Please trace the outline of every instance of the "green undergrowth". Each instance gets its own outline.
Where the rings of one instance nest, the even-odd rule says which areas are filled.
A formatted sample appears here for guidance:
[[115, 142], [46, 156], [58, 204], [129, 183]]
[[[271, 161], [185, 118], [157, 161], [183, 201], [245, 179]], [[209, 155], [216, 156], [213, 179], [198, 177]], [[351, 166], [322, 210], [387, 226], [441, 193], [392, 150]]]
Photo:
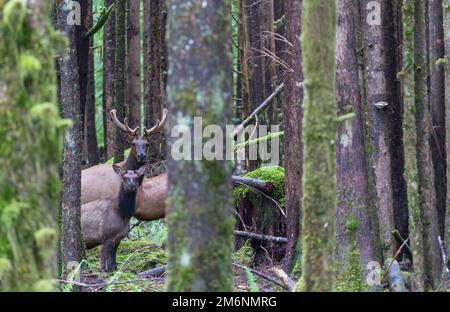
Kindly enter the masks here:
[[[167, 263], [166, 254], [164, 246], [148, 240], [136, 240], [125, 239], [121, 243], [117, 251], [116, 259], [117, 263], [117, 271], [108, 274], [99, 272], [99, 263], [101, 247], [99, 247], [86, 251], [86, 258], [87, 270], [92, 274], [97, 274], [103, 277], [107, 284], [128, 281], [132, 281], [140, 279], [138, 273], [151, 269], [163, 266]], [[148, 279], [148, 281], [142, 281], [123, 284], [111, 284], [103, 288], [103, 291], [119, 291], [130, 292], [153, 291], [162, 291], [164, 288], [164, 283], [155, 279]], [[91, 284], [95, 282], [88, 282]]]

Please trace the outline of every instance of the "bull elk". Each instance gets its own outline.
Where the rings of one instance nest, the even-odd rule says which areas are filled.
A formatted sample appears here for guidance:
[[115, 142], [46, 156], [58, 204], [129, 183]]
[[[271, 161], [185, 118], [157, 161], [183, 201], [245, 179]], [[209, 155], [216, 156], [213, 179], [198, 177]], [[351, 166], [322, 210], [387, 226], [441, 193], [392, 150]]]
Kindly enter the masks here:
[[127, 235], [129, 227], [129, 222], [135, 211], [136, 205], [136, 194], [142, 183], [146, 168], [145, 164], [137, 170], [125, 170], [115, 164], [112, 171], [116, 173], [122, 182], [117, 193], [114, 197], [93, 201], [81, 206], [81, 223], [83, 239], [88, 249], [103, 245], [100, 260], [100, 267], [102, 271], [112, 272], [116, 267], [116, 251], [122, 239]]
[[[147, 151], [151, 136], [161, 131], [167, 118], [168, 113], [167, 109], [163, 109], [162, 119], [157, 121], [155, 125], [150, 129], [144, 128], [144, 135], [140, 134], [138, 126], [134, 129], [129, 127], [126, 117], [123, 123], [119, 121], [116, 114], [116, 110], [112, 110], [110, 113], [113, 123], [126, 135], [131, 147], [130, 154], [124, 162], [117, 164], [125, 170], [137, 170], [147, 159]], [[114, 196], [118, 192], [121, 182], [120, 177], [115, 174], [110, 165], [106, 164], [101, 164], [82, 171], [81, 200], [81, 205], [95, 200], [107, 198]]]

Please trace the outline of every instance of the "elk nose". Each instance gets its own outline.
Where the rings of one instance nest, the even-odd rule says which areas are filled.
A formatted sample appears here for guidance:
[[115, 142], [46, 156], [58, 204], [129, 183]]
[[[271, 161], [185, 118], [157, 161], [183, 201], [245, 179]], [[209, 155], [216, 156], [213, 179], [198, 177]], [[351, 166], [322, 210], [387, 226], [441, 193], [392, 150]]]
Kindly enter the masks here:
[[130, 189], [134, 189], [136, 186], [137, 185], [133, 182], [129, 182], [128, 185], [128, 186]]
[[146, 157], [145, 153], [139, 153], [138, 152], [137, 157], [139, 160], [144, 160]]

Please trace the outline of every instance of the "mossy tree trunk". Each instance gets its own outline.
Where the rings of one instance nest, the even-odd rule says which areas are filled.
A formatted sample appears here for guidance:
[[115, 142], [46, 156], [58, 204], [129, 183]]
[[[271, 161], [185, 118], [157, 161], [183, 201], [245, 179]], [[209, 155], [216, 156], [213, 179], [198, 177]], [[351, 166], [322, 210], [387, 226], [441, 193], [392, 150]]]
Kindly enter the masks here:
[[[379, 249], [375, 242], [379, 242], [374, 233], [371, 216], [364, 140], [362, 106], [357, 51], [356, 25], [359, 15], [355, 13], [358, 9], [358, 4], [356, 0], [342, 0], [338, 2], [337, 61], [337, 103], [338, 116], [348, 117], [338, 125], [336, 143], [336, 169], [337, 191], [336, 230], [336, 253], [338, 273], [337, 289], [344, 291], [363, 291], [367, 287], [365, 281], [367, 264], [372, 261], [380, 261]], [[351, 117], [347, 114], [355, 114]]]
[[298, 260], [300, 245], [299, 241], [300, 227], [301, 195], [302, 167], [303, 150], [302, 137], [302, 123], [303, 79], [302, 56], [300, 44], [302, 4], [302, 0], [287, 0], [284, 2], [285, 20], [285, 36], [290, 44], [285, 44], [284, 49], [289, 52], [283, 54], [286, 64], [292, 68], [292, 72], [288, 73], [285, 80], [284, 101], [283, 106], [285, 134], [285, 185], [286, 229], [288, 241], [286, 247], [286, 251], [284, 267], [286, 271], [291, 271]]
[[[117, 111], [117, 116], [119, 120], [124, 120], [126, 113], [126, 108], [125, 104], [126, 96], [126, 40], [127, 38], [126, 33], [127, 21], [126, 16], [127, 0], [118, 0], [115, 9], [115, 40], [116, 44], [115, 51], [115, 75], [114, 104]], [[124, 142], [122, 134], [119, 128], [116, 126], [114, 161], [115, 163], [123, 161], [124, 157]]]
[[140, 8], [141, 0], [127, 0], [128, 8], [127, 19], [128, 17], [127, 31], [127, 95], [128, 115], [127, 115], [130, 126], [133, 128], [140, 126], [141, 106], [141, 91], [140, 68], [140, 57], [141, 53], [140, 46]]
[[[167, 288], [172, 291], [232, 291], [231, 257], [233, 249], [233, 228], [234, 224], [231, 201], [231, 165], [228, 161], [214, 160], [185, 160], [179, 161], [169, 160], [169, 171], [168, 226], [169, 231], [168, 246], [168, 265]], [[171, 0], [169, 6], [172, 10], [169, 16], [169, 58], [170, 74], [168, 84], [168, 89], [170, 108], [170, 125], [185, 124], [193, 132], [193, 116], [202, 116], [204, 125], [216, 124], [222, 127], [230, 122], [232, 94], [231, 77], [232, 50], [231, 45], [231, 15], [229, 2], [207, 2], [200, 0], [190, 1], [188, 6], [183, 0]]]
[[[116, 43], [115, 36], [115, 12], [112, 12], [103, 28], [104, 33], [103, 36], [103, 114], [104, 138], [106, 155], [105, 159], [109, 159], [113, 157], [115, 152], [116, 134], [116, 128], [109, 116], [110, 111], [115, 108], [114, 100], [115, 96], [115, 47]], [[104, 7], [110, 7], [116, 0], [104, 0]]]
[[302, 279], [296, 288], [308, 291], [330, 291], [333, 286], [334, 273], [333, 260], [334, 238], [335, 182], [335, 161], [333, 140], [335, 139], [336, 122], [335, 105], [335, 83], [336, 3], [332, 0], [303, 0], [303, 18], [302, 23], [303, 31], [301, 40], [303, 55], [305, 80], [304, 84], [305, 90], [303, 131], [304, 151], [303, 199], [302, 204], [303, 214], [302, 233], [303, 237], [302, 252]]
[[27, 2], [29, 12], [22, 1], [0, 1], [0, 66], [2, 73], [0, 77], [0, 156], [0, 215], [2, 222], [0, 229], [0, 291], [53, 291], [57, 286], [51, 281], [56, 277], [57, 217], [60, 193], [59, 166], [61, 158], [63, 133], [65, 129], [56, 104], [56, 79], [53, 56], [56, 52], [57, 39], [49, 21], [50, 3], [42, 1]]
[[425, 272], [427, 279], [428, 287], [436, 287], [442, 271], [442, 260], [438, 237], [439, 235], [439, 227], [438, 216], [436, 208], [436, 191], [434, 185], [434, 176], [432, 159], [430, 145], [431, 132], [429, 102], [427, 95], [427, 77], [428, 73], [426, 63], [426, 47], [425, 43], [426, 33], [425, 0], [415, 0], [414, 49], [414, 58], [415, 70], [414, 74], [415, 84], [415, 100], [416, 120], [417, 142], [417, 155], [420, 201], [420, 214], [422, 226], [423, 244], [423, 248], [425, 264]]
[[82, 119], [78, 64], [77, 60], [78, 54], [76, 36], [76, 26], [67, 24], [67, 18], [73, 8], [62, 3], [57, 5], [56, 12], [56, 17], [58, 29], [64, 34], [67, 39], [67, 48], [58, 59], [60, 74], [60, 80], [59, 91], [63, 117], [71, 120], [72, 126], [65, 136], [64, 147], [64, 153], [62, 173], [63, 181], [62, 204], [61, 254], [62, 278], [67, 278], [68, 271], [72, 269], [72, 263], [80, 263], [83, 255], [83, 245], [81, 233], [80, 214], [81, 176], [82, 138]]
[[446, 201], [446, 169], [445, 130], [445, 89], [444, 66], [438, 62], [444, 57], [444, 52], [443, 13], [443, 0], [428, 0], [428, 15], [429, 27], [428, 31], [429, 43], [429, 69], [430, 97], [432, 124], [430, 139], [431, 152], [435, 174], [436, 200], [439, 222], [440, 235], [444, 236]]
[[427, 92], [427, 75], [425, 37], [425, 0], [406, 0], [404, 4], [404, 21], [405, 63], [403, 71], [404, 75], [405, 105], [404, 135], [406, 167], [405, 173], [408, 189], [408, 200], [410, 219], [410, 237], [412, 242], [415, 280], [415, 290], [422, 290], [432, 287], [440, 276], [442, 262], [440, 253], [438, 240], [439, 230], [436, 207], [436, 197], [434, 185], [434, 179], [429, 140], [430, 136], [430, 129]]

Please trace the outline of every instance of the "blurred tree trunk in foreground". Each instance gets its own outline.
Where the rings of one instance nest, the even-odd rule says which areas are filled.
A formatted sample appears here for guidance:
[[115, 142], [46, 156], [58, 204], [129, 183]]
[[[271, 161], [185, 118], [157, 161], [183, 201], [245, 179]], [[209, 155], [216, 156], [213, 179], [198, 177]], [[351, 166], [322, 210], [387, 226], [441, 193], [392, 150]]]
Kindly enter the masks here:
[[[221, 160], [184, 160], [178, 161], [171, 159], [169, 164], [168, 233], [168, 265], [167, 286], [169, 291], [232, 291], [232, 281], [231, 258], [233, 250], [233, 232], [234, 221], [231, 204], [231, 165], [229, 161]], [[169, 15], [169, 64], [171, 73], [168, 82], [171, 127], [181, 122], [193, 132], [193, 116], [203, 116], [203, 125], [219, 125], [223, 131], [225, 125], [230, 124], [232, 113], [230, 103], [232, 102], [231, 67], [232, 60], [230, 10], [230, 2], [208, 2], [200, 0], [190, 1], [189, 7], [184, 0], [171, 0], [169, 7], [174, 8]], [[225, 151], [221, 151], [218, 156], [225, 157]], [[172, 141], [167, 152], [171, 154]]]
[[304, 161], [302, 215], [302, 278], [297, 285], [297, 290], [314, 291], [332, 291], [334, 276], [333, 254], [334, 244], [334, 232], [335, 188], [335, 154], [333, 142], [335, 138], [336, 129], [335, 98], [335, 79], [336, 7], [335, 0], [304, 0], [303, 9], [302, 26], [303, 30], [301, 42], [302, 46], [305, 80], [304, 85], [305, 89], [303, 129], [304, 151], [303, 159]]
[[2, 73], [0, 77], [0, 161], [0, 216], [2, 222], [0, 229], [0, 291], [53, 291], [57, 286], [50, 280], [56, 278], [56, 242], [58, 234], [57, 225], [57, 215], [60, 195], [59, 166], [61, 158], [64, 124], [61, 120], [56, 102], [54, 54], [57, 41], [55, 36], [50, 36], [53, 30], [49, 28], [50, 2], [27, 2], [30, 14], [25, 13], [27, 9], [21, 1], [0, 1], [0, 66]]

